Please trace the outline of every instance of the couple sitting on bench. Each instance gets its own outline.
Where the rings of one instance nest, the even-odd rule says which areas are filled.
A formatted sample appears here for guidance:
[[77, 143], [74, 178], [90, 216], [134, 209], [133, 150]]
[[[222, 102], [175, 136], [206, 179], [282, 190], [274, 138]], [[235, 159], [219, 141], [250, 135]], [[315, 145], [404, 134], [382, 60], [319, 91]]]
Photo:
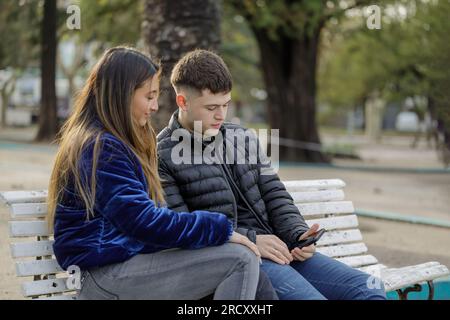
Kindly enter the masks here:
[[[299, 249], [295, 244], [317, 231], [318, 225], [308, 226], [275, 172], [271, 171], [267, 158], [261, 157], [257, 138], [242, 127], [224, 122], [231, 97], [232, 82], [230, 73], [220, 57], [210, 51], [196, 50], [184, 56], [173, 69], [171, 79], [178, 107], [166, 128], [156, 137], [149, 120], [158, 107], [160, 67], [144, 54], [132, 48], [116, 47], [107, 51], [93, 69], [76, 102], [74, 111], [61, 131], [59, 148], [50, 180], [48, 196], [48, 221], [54, 232], [54, 252], [59, 264], [65, 269], [75, 264], [83, 271], [79, 299], [198, 299], [213, 295], [214, 299], [386, 299], [384, 288], [368, 288], [369, 275], [316, 252], [314, 244]], [[256, 161], [250, 161], [257, 154]]]

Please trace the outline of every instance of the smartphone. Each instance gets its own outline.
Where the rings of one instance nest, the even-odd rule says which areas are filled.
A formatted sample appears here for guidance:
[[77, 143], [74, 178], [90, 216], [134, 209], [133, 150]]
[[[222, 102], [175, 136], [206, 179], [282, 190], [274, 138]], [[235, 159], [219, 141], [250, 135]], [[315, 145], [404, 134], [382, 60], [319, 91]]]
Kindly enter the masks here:
[[302, 240], [297, 242], [297, 247], [301, 249], [302, 248], [308, 246], [312, 244], [316, 244], [318, 241], [327, 230], [323, 229], [320, 229], [315, 233], [311, 235], [305, 239]]

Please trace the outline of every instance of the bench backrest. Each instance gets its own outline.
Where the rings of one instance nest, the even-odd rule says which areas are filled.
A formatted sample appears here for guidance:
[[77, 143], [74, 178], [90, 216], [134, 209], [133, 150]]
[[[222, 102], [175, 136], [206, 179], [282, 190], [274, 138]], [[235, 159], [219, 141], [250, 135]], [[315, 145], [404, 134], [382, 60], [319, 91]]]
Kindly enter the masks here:
[[[10, 247], [12, 258], [15, 259], [16, 274], [20, 277], [32, 277], [32, 281], [24, 281], [22, 284], [22, 293], [25, 297], [38, 298], [51, 298], [54, 294], [58, 295], [54, 298], [73, 298], [74, 292], [67, 289], [66, 283], [68, 276], [58, 264], [53, 255], [53, 250], [52, 246], [53, 242], [52, 233], [48, 232], [47, 223], [44, 219], [47, 212], [47, 204], [45, 203], [47, 195], [47, 191], [11, 191], [1, 193], [0, 195], [9, 206], [12, 219], [9, 224], [10, 236], [14, 242], [11, 243]], [[60, 296], [67, 291], [69, 295]]]
[[328, 180], [311, 180], [289, 181], [284, 182], [296, 205], [310, 227], [314, 222], [319, 224], [321, 228], [325, 228], [327, 231], [317, 244], [317, 251], [334, 258], [352, 267], [365, 271], [369, 271], [373, 268], [379, 268], [378, 261], [374, 256], [367, 254], [368, 248], [363, 242], [362, 234], [358, 228], [358, 219], [354, 211], [353, 202], [345, 200], [344, 188], [346, 183], [339, 179], [330, 179]]
[[[25, 297], [40, 298], [63, 298], [72, 299], [75, 293], [67, 288], [66, 283], [68, 276], [60, 267], [54, 257], [52, 247], [53, 242], [52, 235], [47, 228], [47, 223], [44, 219], [47, 212], [46, 191], [11, 191], [0, 194], [10, 208], [12, 220], [10, 224], [10, 236], [15, 242], [11, 244], [11, 253], [16, 262], [16, 272], [19, 277], [33, 277], [33, 281], [27, 281], [22, 284], [22, 292]], [[317, 244], [317, 250], [326, 255], [337, 259], [351, 266], [366, 271], [379, 266], [375, 257], [367, 254], [367, 247], [362, 241], [362, 236], [358, 226], [358, 220], [355, 214], [352, 202], [344, 200], [344, 191], [345, 183], [337, 178], [328, 180], [316, 180], [284, 181], [285, 185], [308, 224], [318, 223], [320, 227], [328, 230]]]

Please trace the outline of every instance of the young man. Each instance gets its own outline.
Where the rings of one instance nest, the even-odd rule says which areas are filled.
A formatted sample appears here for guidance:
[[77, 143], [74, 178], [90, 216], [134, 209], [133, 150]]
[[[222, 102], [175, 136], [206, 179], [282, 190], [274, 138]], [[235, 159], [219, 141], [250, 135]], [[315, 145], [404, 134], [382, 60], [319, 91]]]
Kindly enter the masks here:
[[295, 246], [297, 242], [316, 232], [319, 226], [315, 224], [309, 228], [276, 173], [270, 173], [258, 155], [256, 161], [250, 161], [259, 148], [250, 147], [258, 144], [257, 138], [242, 127], [224, 122], [231, 99], [232, 82], [230, 73], [222, 59], [214, 53], [202, 49], [187, 53], [175, 66], [171, 76], [171, 82], [176, 92], [176, 102], [179, 108], [173, 115], [168, 125], [158, 136], [159, 166], [167, 204], [171, 209], [179, 211], [206, 210], [226, 213], [234, 222], [236, 231], [246, 236], [257, 245], [263, 258], [262, 269], [269, 277], [280, 299], [386, 299], [381, 282], [378, 289], [368, 289], [369, 275], [316, 252], [314, 244], [300, 249]]

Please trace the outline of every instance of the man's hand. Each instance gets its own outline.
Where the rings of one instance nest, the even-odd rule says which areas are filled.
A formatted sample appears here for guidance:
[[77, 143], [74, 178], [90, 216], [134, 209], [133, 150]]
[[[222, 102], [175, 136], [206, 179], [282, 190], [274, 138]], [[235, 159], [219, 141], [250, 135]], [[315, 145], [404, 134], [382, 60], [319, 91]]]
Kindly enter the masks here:
[[274, 235], [256, 235], [256, 244], [263, 258], [266, 258], [283, 265], [288, 264], [294, 259], [288, 249], [287, 245], [280, 239]]
[[[316, 248], [314, 244], [308, 246], [301, 249], [297, 247], [290, 251], [295, 260], [302, 261], [304, 261], [312, 257], [316, 250]], [[319, 224], [314, 224], [311, 228], [301, 235], [298, 240], [300, 241], [303, 240], [313, 234], [317, 232], [319, 228]]]

